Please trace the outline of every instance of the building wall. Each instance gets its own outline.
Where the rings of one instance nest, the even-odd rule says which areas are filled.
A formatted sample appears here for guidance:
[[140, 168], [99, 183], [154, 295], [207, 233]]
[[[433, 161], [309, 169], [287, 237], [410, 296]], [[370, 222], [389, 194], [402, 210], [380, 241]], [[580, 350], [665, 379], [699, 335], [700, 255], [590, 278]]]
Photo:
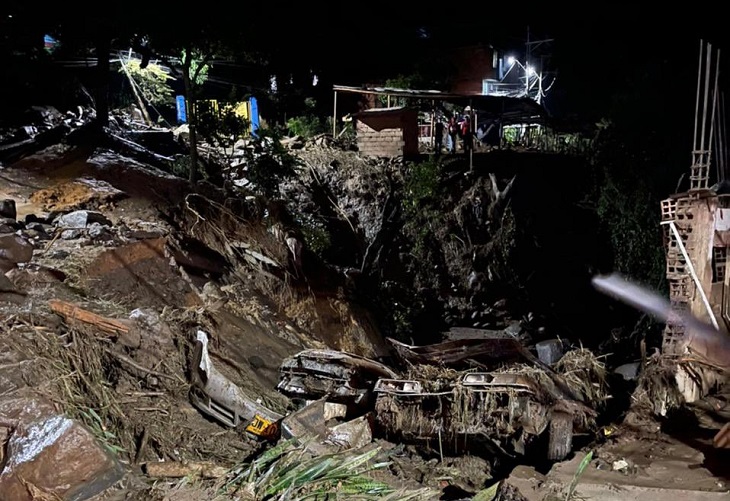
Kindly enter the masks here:
[[483, 79], [498, 79], [498, 70], [494, 66], [493, 55], [494, 51], [491, 47], [485, 46], [475, 46], [471, 47], [465, 47], [454, 51], [451, 56], [451, 60], [457, 70], [452, 85], [451, 92], [462, 94], [482, 94]]
[[[715, 216], [715, 210], [717, 206], [717, 201], [715, 197], [691, 200], [690, 205], [694, 217], [693, 230], [688, 239], [689, 254], [696, 274], [708, 299], [712, 299], [713, 259]], [[693, 298], [691, 310], [694, 315], [708, 323], [711, 323], [710, 316], [700, 293], [696, 290]], [[717, 314], [720, 310], [720, 305], [709, 301], [713, 311], [718, 319]]]
[[[712, 253], [715, 204], [708, 198], [695, 198], [684, 195], [673, 197], [662, 202], [662, 221], [668, 224], [664, 225], [665, 237], [667, 273], [670, 300], [676, 310], [689, 313], [710, 323], [710, 319], [704, 302], [690, 271], [690, 265], [685, 260], [682, 250], [668, 223], [673, 222], [680, 236], [683, 246], [689, 257], [693, 268], [703, 290], [708, 297], [713, 296], [712, 277]], [[668, 322], [665, 328], [662, 351], [666, 354], [677, 355], [684, 353], [689, 339], [693, 334], [686, 331], [682, 323]]]
[[418, 125], [416, 112], [411, 110], [399, 110], [391, 113], [361, 113], [356, 118], [356, 132], [358, 149], [364, 156], [377, 157], [386, 157], [409, 156], [418, 154]]

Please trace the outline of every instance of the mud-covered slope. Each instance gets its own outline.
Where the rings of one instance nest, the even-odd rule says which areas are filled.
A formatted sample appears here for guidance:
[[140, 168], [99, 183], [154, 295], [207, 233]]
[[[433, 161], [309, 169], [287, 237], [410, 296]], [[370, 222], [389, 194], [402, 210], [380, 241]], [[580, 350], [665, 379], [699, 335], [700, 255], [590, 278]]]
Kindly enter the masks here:
[[530, 153], [494, 152], [475, 156], [471, 171], [465, 157], [424, 158], [418, 163], [367, 159], [354, 152], [310, 145], [296, 152], [306, 167], [301, 178], [283, 188], [291, 211], [303, 227], [309, 248], [325, 260], [340, 267], [351, 280], [350, 297], [375, 311], [384, 334], [419, 343], [433, 341], [450, 326], [492, 328], [504, 326], [511, 321], [522, 321], [538, 335], [574, 337], [591, 344], [590, 329], [605, 311], [605, 301], [590, 289], [590, 276], [601, 268], [609, 257], [593, 213], [584, 208], [588, 167], [580, 158]]

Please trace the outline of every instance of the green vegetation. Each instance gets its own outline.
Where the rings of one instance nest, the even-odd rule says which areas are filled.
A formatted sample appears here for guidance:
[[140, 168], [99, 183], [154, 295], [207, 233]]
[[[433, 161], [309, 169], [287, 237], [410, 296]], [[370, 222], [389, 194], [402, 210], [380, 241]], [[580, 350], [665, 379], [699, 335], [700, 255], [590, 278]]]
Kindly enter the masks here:
[[439, 175], [440, 167], [440, 161], [432, 156], [429, 160], [418, 163], [411, 162], [407, 166], [403, 198], [403, 204], [406, 211], [411, 217], [415, 217], [434, 201], [434, 198], [438, 191], [440, 179]]
[[476, 493], [472, 501], [492, 501], [496, 499], [499, 494], [502, 485], [501, 481], [495, 483], [491, 486]]
[[[425, 270], [422, 263], [436, 264], [442, 261], [439, 251], [437, 232], [443, 224], [443, 217], [437, 199], [441, 181], [441, 159], [433, 157], [419, 163], [407, 163], [402, 193], [403, 219], [402, 235], [407, 239], [408, 257], [405, 263], [407, 273], [413, 277], [413, 283], [415, 287], [421, 286], [438, 290], [439, 275]], [[427, 309], [428, 299], [421, 294], [413, 295], [404, 288], [393, 283], [388, 283], [385, 290], [386, 294], [393, 299], [390, 308], [395, 338], [408, 341], [412, 335], [418, 316]]]
[[647, 162], [652, 161], [644, 153], [627, 149], [624, 139], [616, 125], [609, 121], [599, 123], [599, 131], [593, 142], [592, 155], [592, 165], [594, 169], [593, 191], [590, 196], [595, 202], [595, 209], [611, 242], [614, 256], [614, 270], [655, 286], [663, 283], [665, 259], [658, 216], [660, 196], [656, 193], [651, 181], [645, 174]]
[[282, 442], [260, 455], [257, 459], [234, 470], [229, 481], [221, 488], [224, 493], [235, 493], [242, 490], [250, 496], [246, 499], [302, 501], [306, 500], [336, 500], [355, 499], [366, 500], [375, 499], [393, 501], [407, 501], [424, 499], [427, 489], [420, 489], [416, 491], [397, 491], [385, 483], [374, 479], [368, 474], [388, 467], [389, 462], [372, 462], [381, 450], [377, 448], [364, 452], [347, 450], [340, 452], [312, 457], [306, 450], [307, 439], [299, 443], [295, 438]]
[[332, 128], [332, 122], [330, 117], [323, 120], [315, 114], [316, 106], [316, 101], [312, 98], [306, 98], [304, 102], [307, 112], [303, 115], [291, 118], [286, 123], [290, 135], [297, 135], [307, 139], [323, 133], [331, 132]]
[[309, 214], [301, 213], [297, 215], [297, 222], [302, 232], [307, 248], [319, 257], [323, 257], [324, 253], [329, 249], [332, 243], [332, 238], [326, 226], [326, 222], [319, 218]]
[[296, 175], [301, 163], [298, 158], [290, 154], [286, 147], [280, 141], [282, 136], [281, 131], [275, 128], [259, 128], [251, 139], [249, 145], [244, 150], [244, 161], [234, 173], [234, 177], [246, 179], [251, 185], [250, 187], [253, 191], [270, 199], [277, 198], [279, 191], [279, 186], [281, 182]]
[[158, 65], [154, 64], [150, 64], [144, 69], [140, 68], [140, 61], [135, 59], [131, 59], [121, 64], [119, 70], [120, 73], [128, 74], [138, 88], [138, 90], [145, 102], [153, 106], [169, 106], [173, 104], [173, 91], [168, 82], [174, 79]]
[[578, 467], [569, 487], [566, 493], [565, 501], [571, 501], [574, 497], [577, 486], [581, 476], [587, 467], [590, 463], [593, 457], [593, 451], [590, 451], [582, 460]]
[[[384, 87], [402, 89], [417, 89], [420, 82], [418, 75], [399, 75], [398, 77], [386, 80]], [[379, 96], [378, 98], [382, 106], [408, 106], [409, 102], [408, 98], [400, 97], [391, 97], [389, 101], [388, 96]]]
[[247, 136], [250, 126], [250, 122], [238, 113], [232, 104], [222, 104], [206, 101], [196, 102], [196, 110], [198, 121], [198, 130], [203, 138], [211, 144], [221, 149], [229, 160], [232, 155], [235, 143], [240, 139]]
[[94, 409], [89, 407], [77, 409], [83, 421], [102, 444], [105, 447], [114, 454], [120, 454], [128, 452], [124, 448], [118, 445], [119, 438], [105, 426], [104, 421]]

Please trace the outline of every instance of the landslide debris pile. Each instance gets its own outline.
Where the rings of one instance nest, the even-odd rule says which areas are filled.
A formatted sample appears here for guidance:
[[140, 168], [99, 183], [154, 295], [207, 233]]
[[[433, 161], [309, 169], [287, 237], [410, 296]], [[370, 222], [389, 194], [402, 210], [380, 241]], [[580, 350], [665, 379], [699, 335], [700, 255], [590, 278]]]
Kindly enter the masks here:
[[[5, 135], [0, 183], [0, 312], [0, 443], [0, 492], [11, 492], [15, 499], [284, 499], [349, 494], [378, 499], [461, 499], [498, 492], [507, 500], [516, 489], [501, 481], [503, 464], [526, 460], [534, 450], [547, 461], [560, 461], [596, 438], [616, 380], [603, 358], [586, 348], [559, 341], [547, 321], [511, 307], [520, 297], [500, 289], [518, 290], [525, 276], [513, 271], [519, 223], [531, 220], [508, 202], [511, 191], [520, 188], [513, 175], [466, 177], [456, 160], [419, 169], [399, 161], [367, 160], [322, 138], [295, 151], [306, 169], [282, 186], [279, 199], [202, 182], [196, 191], [171, 172], [169, 159], [123, 136], [122, 118], [109, 140], [89, 146], [81, 135], [84, 119], [47, 112], [47, 129], [57, 135]], [[641, 378], [637, 392], [642, 404], [663, 402], [641, 412], [649, 416], [683, 405], [665, 371]], [[542, 358], [537, 344], [546, 337], [560, 354], [555, 360]], [[435, 167], [448, 191], [430, 192]], [[176, 152], [165, 132], [166, 156]], [[413, 345], [404, 344], [403, 333], [410, 331]]]

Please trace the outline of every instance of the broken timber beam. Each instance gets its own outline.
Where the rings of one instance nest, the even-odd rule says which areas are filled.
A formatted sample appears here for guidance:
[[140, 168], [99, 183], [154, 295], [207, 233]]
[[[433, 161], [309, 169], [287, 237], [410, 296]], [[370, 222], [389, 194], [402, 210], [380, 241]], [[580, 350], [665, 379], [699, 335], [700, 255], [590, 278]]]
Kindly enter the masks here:
[[166, 461], [167, 462], [147, 462], [144, 469], [146, 474], [150, 477], [157, 478], [181, 478], [189, 476], [195, 476], [207, 479], [216, 479], [224, 476], [230, 471], [226, 468], [209, 462], [188, 462], [190, 463]]
[[123, 345], [131, 347], [139, 347], [141, 341], [139, 332], [133, 329], [132, 321], [116, 319], [102, 316], [84, 309], [72, 303], [54, 299], [49, 301], [49, 305], [52, 311], [64, 318], [65, 321], [70, 324], [82, 324], [92, 326], [98, 330], [112, 337], [117, 338]]

